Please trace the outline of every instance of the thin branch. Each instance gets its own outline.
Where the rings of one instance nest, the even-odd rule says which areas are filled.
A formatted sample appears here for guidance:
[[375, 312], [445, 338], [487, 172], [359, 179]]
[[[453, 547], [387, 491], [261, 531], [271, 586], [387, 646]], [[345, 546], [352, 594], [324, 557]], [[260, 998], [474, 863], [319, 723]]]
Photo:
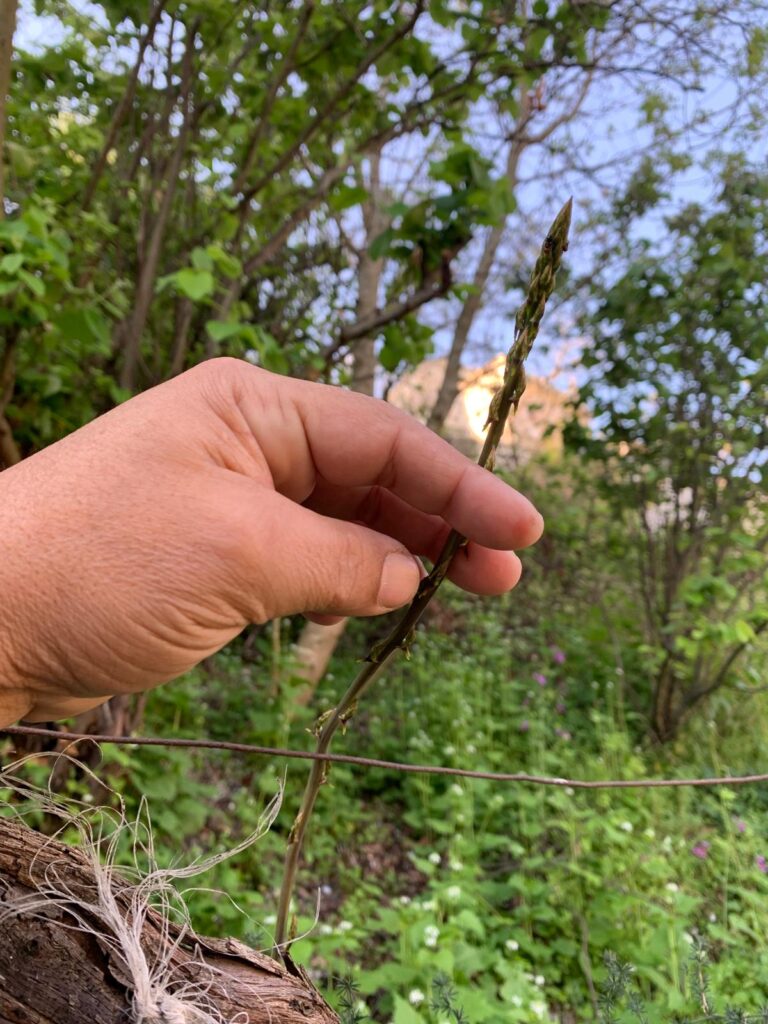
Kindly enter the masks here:
[[510, 782], [587, 790], [667, 788], [692, 787], [696, 788], [753, 784], [768, 782], [768, 773], [746, 775], [684, 778], [625, 779], [590, 780], [532, 774], [525, 772], [504, 773], [436, 765], [412, 764], [358, 756], [314, 751], [303, 751], [216, 740], [108, 735], [79, 733], [27, 726], [8, 726], [0, 730], [0, 735], [17, 736], [33, 736], [70, 743], [88, 741], [96, 744], [218, 750], [248, 755], [278, 757], [326, 763], [334, 763], [397, 771], [402, 773], [470, 778], [499, 782]]
[[109, 153], [114, 148], [115, 140], [135, 97], [139, 75], [146, 52], [153, 40], [156, 29], [166, 4], [167, 0], [157, 0], [154, 7], [145, 33], [140, 41], [138, 54], [124, 91], [116, 108], [101, 150], [95, 162], [92, 173], [85, 190], [82, 203], [82, 211], [89, 211], [97, 186], [106, 166]]
[[398, 30], [369, 52], [355, 69], [351, 77], [323, 104], [320, 112], [308, 124], [291, 145], [271, 167], [245, 192], [241, 201], [241, 206], [248, 204], [253, 197], [288, 166], [302, 147], [310, 141], [322, 125], [337, 113], [338, 108], [348, 96], [354, 87], [374, 63], [413, 29], [424, 8], [424, 0], [418, 0], [411, 15]]
[[256, 127], [251, 137], [243, 163], [231, 187], [232, 193], [236, 195], [242, 191], [253, 166], [258, 147], [263, 138], [268, 124], [271, 111], [280, 89], [295, 66], [297, 53], [304, 37], [314, 10], [314, 0], [305, 4], [295, 36], [277, 74], [273, 79], [265, 95]]

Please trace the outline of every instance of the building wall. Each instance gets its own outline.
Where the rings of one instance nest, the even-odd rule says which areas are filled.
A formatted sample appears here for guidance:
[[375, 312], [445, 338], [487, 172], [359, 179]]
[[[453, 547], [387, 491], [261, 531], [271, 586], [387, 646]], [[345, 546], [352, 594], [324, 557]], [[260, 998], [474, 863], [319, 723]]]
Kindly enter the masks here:
[[[497, 464], [510, 466], [523, 464], [536, 455], [559, 456], [563, 448], [563, 426], [569, 413], [567, 406], [573, 396], [558, 389], [544, 379], [530, 376], [517, 414], [510, 418], [498, 452]], [[501, 384], [505, 358], [501, 354], [479, 369], [462, 369], [459, 393], [450, 410], [444, 426], [444, 434], [457, 448], [474, 457], [479, 453], [484, 437], [484, 426], [492, 395]], [[446, 359], [427, 360], [405, 376], [390, 389], [389, 401], [425, 422], [435, 400], [444, 374]]]

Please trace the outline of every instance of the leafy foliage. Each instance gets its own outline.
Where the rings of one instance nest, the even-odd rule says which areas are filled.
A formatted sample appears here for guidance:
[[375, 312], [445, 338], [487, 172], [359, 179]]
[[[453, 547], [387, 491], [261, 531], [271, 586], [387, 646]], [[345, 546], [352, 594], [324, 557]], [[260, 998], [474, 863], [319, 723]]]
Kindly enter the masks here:
[[646, 656], [651, 666], [653, 727], [659, 737], [668, 739], [696, 706], [729, 679], [740, 654], [751, 649], [768, 624], [765, 565], [768, 524], [765, 497], [768, 474], [768, 439], [765, 412], [768, 339], [768, 224], [766, 220], [768, 178], [741, 158], [724, 159], [719, 192], [711, 209], [694, 203], [666, 218], [664, 241], [628, 240], [621, 245], [622, 270], [594, 287], [585, 326], [592, 338], [583, 357], [590, 376], [581, 397], [599, 408], [598, 433], [589, 437], [577, 426], [571, 431], [581, 450], [596, 460], [608, 500], [636, 532], [637, 584], [643, 598]]

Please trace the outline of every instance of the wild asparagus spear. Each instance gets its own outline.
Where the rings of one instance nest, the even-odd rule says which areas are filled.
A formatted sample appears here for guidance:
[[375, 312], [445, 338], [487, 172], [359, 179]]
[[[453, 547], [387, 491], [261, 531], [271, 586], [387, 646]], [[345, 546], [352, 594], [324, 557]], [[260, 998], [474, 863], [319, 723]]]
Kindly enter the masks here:
[[[526, 297], [516, 316], [514, 341], [507, 355], [503, 380], [492, 399], [486, 425], [488, 429], [478, 464], [493, 471], [496, 452], [512, 408], [516, 410], [526, 385], [524, 364], [536, 337], [546, 304], [554, 288], [556, 274], [567, 246], [573, 201], [569, 199], [555, 219], [543, 244], [532, 273]], [[388, 636], [371, 648], [359, 673], [336, 707], [321, 716], [316, 725], [317, 753], [326, 753], [337, 730], [345, 725], [354, 713], [359, 698], [382, 672], [400, 649], [408, 653], [418, 622], [447, 573], [453, 558], [467, 540], [459, 533], [452, 530], [430, 574], [422, 581], [412, 602]], [[327, 762], [314, 761], [299, 810], [289, 836], [278, 908], [275, 952], [277, 956], [285, 956], [290, 940], [288, 932], [290, 906], [297, 869], [309, 820], [320, 788], [327, 777]]]

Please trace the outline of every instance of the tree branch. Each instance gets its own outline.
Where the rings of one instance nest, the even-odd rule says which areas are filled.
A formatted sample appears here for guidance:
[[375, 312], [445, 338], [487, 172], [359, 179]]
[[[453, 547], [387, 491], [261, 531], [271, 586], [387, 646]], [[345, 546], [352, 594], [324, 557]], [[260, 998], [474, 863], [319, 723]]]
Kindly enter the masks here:
[[146, 31], [140, 42], [137, 56], [124, 91], [116, 108], [101, 150], [95, 162], [92, 173], [83, 195], [82, 206], [83, 211], [87, 211], [90, 207], [98, 184], [105, 169], [109, 152], [113, 149], [117, 135], [126, 117], [135, 97], [140, 72], [147, 49], [152, 43], [157, 26], [166, 4], [168, 0], [156, 0]]

